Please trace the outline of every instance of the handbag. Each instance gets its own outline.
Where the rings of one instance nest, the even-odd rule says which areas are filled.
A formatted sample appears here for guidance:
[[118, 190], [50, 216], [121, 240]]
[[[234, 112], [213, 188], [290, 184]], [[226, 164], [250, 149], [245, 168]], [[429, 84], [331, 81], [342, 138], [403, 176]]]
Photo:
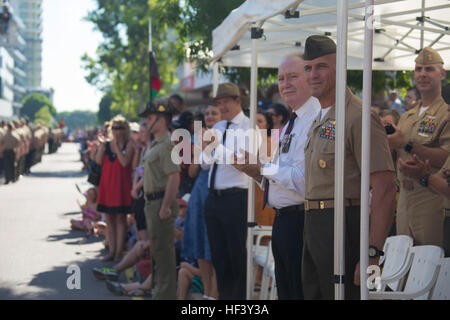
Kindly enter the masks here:
[[88, 179], [87, 181], [93, 185], [95, 186], [99, 186], [100, 183], [102, 166], [97, 164], [98, 163], [93, 163], [92, 166], [91, 171], [89, 174]]

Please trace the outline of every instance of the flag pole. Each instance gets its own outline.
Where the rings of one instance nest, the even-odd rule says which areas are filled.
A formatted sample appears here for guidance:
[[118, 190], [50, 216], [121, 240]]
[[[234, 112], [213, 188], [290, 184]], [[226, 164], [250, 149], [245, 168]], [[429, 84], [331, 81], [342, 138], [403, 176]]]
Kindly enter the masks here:
[[150, 103], [151, 103], [153, 99], [152, 94], [152, 74], [151, 70], [152, 66], [152, 53], [153, 55], [152, 48], [152, 33], [151, 22], [151, 18], [149, 18], [149, 77], [150, 99]]

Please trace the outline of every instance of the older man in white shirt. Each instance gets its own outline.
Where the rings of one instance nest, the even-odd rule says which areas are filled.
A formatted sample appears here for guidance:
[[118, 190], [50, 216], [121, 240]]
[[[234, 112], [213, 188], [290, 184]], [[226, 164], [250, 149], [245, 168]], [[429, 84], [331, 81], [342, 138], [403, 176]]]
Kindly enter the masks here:
[[320, 104], [318, 100], [310, 95], [310, 91], [304, 76], [303, 60], [299, 55], [288, 56], [281, 64], [278, 73], [279, 90], [282, 97], [292, 111], [290, 119], [281, 133], [279, 147], [271, 163], [263, 164], [253, 164], [235, 165], [236, 168], [246, 173], [260, 183], [265, 193], [264, 203], [275, 209], [276, 213], [273, 226], [272, 237], [272, 248], [275, 264], [275, 274], [279, 299], [303, 299], [301, 276], [301, 265], [303, 241], [305, 178], [305, 162], [304, 149], [307, 138], [307, 134], [311, 124], [320, 110]]
[[213, 157], [214, 161], [209, 171], [209, 194], [205, 204], [205, 219], [211, 250], [212, 262], [216, 271], [219, 294], [219, 299], [232, 300], [244, 300], [246, 296], [246, 256], [247, 218], [247, 201], [249, 180], [248, 176], [234, 168], [230, 161], [239, 148], [244, 148], [246, 139], [240, 133], [248, 131], [250, 126], [249, 119], [244, 115], [241, 105], [240, 92], [237, 86], [231, 83], [224, 83], [219, 86], [215, 101], [221, 111], [223, 120], [215, 124], [213, 129], [217, 130], [220, 144], [214, 149]]

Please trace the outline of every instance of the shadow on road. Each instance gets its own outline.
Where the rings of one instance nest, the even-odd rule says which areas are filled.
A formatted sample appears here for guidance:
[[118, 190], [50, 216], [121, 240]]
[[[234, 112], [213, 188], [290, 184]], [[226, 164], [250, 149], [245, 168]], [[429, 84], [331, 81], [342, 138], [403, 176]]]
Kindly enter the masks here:
[[35, 172], [31, 173], [28, 177], [33, 178], [66, 178], [70, 177], [75, 178], [80, 178], [86, 176], [87, 178], [87, 175], [85, 171], [75, 170], [66, 170], [68, 171], [48, 172]]
[[60, 214], [64, 216], [76, 215], [80, 215], [83, 213], [80, 211], [74, 211], [76, 212], [71, 212]]
[[85, 232], [80, 230], [72, 230], [68, 229], [66, 233], [63, 234], [51, 235], [48, 236], [47, 241], [54, 241], [69, 240], [73, 240], [75, 241], [63, 242], [66, 244], [72, 245], [91, 244], [96, 242], [100, 242], [104, 240], [104, 236], [96, 237], [95, 235], [91, 235], [87, 237], [86, 236]]
[[[105, 263], [100, 262], [98, 258], [78, 262], [65, 266], [57, 266], [50, 270], [34, 275], [32, 280], [27, 285], [33, 290], [25, 294], [17, 293], [8, 283], [0, 284], [0, 299], [15, 300], [76, 300], [94, 300], [105, 299], [109, 300], [114, 299], [129, 300], [129, 297], [117, 296], [109, 292], [104, 281], [96, 279], [91, 271], [93, 267], [105, 267]], [[119, 281], [126, 281], [124, 273]], [[80, 268], [76, 270], [73, 269], [74, 266]]]

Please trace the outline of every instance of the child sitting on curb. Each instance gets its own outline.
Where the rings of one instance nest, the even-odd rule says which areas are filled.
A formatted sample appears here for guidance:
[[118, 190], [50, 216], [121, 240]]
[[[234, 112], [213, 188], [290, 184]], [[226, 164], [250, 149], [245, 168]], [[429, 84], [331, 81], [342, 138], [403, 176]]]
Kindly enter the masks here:
[[91, 235], [94, 228], [94, 224], [101, 219], [101, 214], [97, 210], [97, 191], [94, 187], [87, 190], [85, 195], [86, 199], [86, 203], [83, 205], [79, 205], [82, 212], [82, 220], [71, 219], [71, 228], [74, 230], [81, 230], [85, 231], [87, 236]]

